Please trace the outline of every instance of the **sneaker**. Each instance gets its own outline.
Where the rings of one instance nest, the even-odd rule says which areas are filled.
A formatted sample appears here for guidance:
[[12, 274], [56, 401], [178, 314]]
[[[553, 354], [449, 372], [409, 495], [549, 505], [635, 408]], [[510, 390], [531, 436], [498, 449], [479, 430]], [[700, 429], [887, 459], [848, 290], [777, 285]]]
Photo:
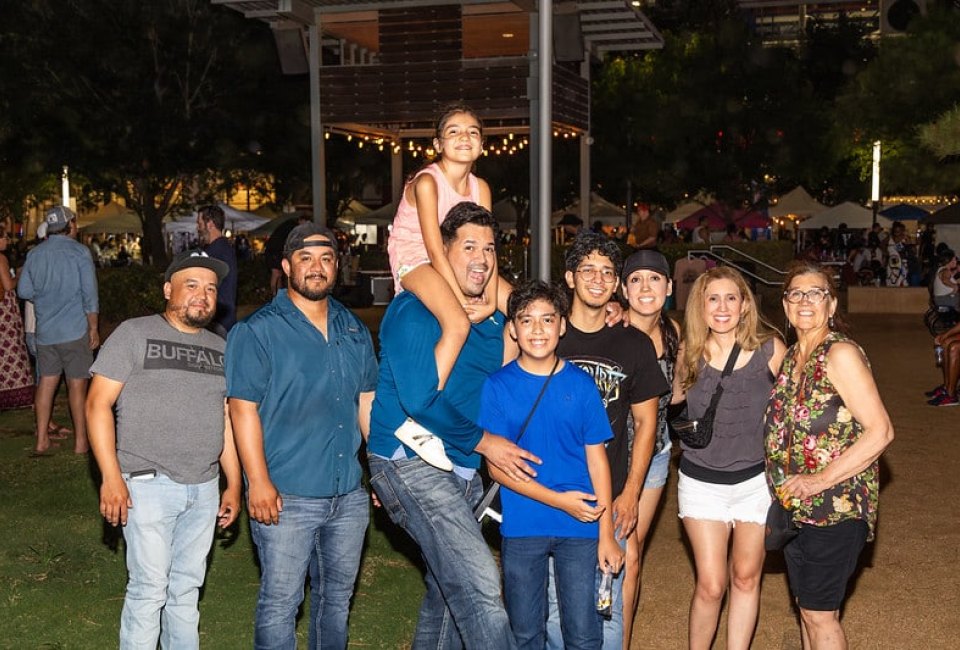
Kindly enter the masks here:
[[955, 406], [960, 405], [960, 400], [955, 396], [944, 393], [943, 395], [934, 398], [928, 401], [928, 405], [941, 407], [946, 406]]
[[405, 445], [411, 449], [423, 460], [432, 466], [444, 471], [452, 471], [453, 465], [445, 453], [442, 440], [418, 423], [408, 418], [395, 432], [395, 436]]
[[924, 393], [926, 397], [931, 398], [936, 398], [946, 394], [945, 386], [942, 384], [931, 390]]

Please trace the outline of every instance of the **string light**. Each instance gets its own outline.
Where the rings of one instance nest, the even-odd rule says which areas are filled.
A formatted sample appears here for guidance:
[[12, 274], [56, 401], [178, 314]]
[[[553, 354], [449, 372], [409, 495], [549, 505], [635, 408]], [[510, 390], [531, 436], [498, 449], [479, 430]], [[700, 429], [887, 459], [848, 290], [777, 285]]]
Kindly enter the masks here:
[[[329, 140], [332, 134], [344, 137], [347, 142], [355, 142], [358, 149], [363, 149], [366, 143], [376, 147], [379, 152], [388, 150], [394, 155], [402, 154], [404, 149], [402, 141], [374, 134], [353, 133], [334, 129], [324, 130], [324, 139]], [[529, 146], [529, 138], [509, 133], [503, 136], [499, 135], [485, 142], [481, 150], [484, 156], [497, 155], [515, 155]], [[414, 138], [405, 138], [407, 151], [414, 158], [421, 154], [428, 158], [439, 154], [425, 137], [420, 143]], [[557, 136], [566, 139], [579, 137], [579, 133], [559, 128], [555, 132]]]

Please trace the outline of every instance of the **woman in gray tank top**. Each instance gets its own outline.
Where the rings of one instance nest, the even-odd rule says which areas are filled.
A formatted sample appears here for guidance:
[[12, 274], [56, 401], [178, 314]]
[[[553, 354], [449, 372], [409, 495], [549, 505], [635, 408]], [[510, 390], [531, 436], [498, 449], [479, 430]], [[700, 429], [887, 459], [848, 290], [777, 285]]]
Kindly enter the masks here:
[[763, 321], [752, 293], [741, 275], [727, 266], [709, 270], [695, 281], [686, 307], [683, 342], [674, 379], [674, 402], [686, 399], [689, 418], [698, 420], [707, 409], [735, 343], [741, 347], [732, 374], [722, 379], [724, 390], [714, 416], [712, 440], [704, 449], [691, 449], [683, 444], [678, 485], [679, 514], [695, 555], [696, 585], [691, 604], [688, 632], [690, 649], [709, 648], [716, 633], [722, 601], [729, 586], [729, 607], [726, 646], [729, 650], [749, 649], [758, 614], [761, 576], [764, 557], [764, 523], [771, 499], [764, 476], [763, 417], [767, 402], [785, 353], [785, 345]]

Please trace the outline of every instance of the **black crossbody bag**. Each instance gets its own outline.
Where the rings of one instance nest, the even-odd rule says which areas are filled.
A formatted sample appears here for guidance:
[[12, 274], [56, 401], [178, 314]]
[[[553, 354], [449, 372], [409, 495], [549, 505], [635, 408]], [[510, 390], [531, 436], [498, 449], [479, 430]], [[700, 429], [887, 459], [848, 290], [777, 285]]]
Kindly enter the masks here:
[[[474, 510], [474, 516], [478, 522], [483, 523], [484, 519], [488, 517], [500, 523], [502, 518], [499, 496], [500, 484], [492, 480], [485, 490], [483, 496]], [[521, 427], [515, 443], [518, 444], [525, 433], [526, 429], [544, 394], [559, 364], [560, 359], [558, 356], [555, 362], [526, 418]]]
[[686, 407], [681, 414], [669, 423], [683, 443], [691, 449], [702, 449], [709, 445], [712, 437], [715, 412], [723, 393], [722, 380], [731, 374], [738, 358], [741, 349], [738, 343], [734, 343], [710, 403], [702, 417], [696, 420], [689, 420]]

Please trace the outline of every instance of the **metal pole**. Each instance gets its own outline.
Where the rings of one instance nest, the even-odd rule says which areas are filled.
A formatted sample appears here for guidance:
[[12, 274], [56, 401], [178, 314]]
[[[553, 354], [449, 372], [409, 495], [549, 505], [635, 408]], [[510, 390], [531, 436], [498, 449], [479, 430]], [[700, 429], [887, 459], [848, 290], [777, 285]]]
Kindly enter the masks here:
[[310, 107], [311, 143], [313, 218], [315, 222], [326, 225], [325, 148], [321, 118], [320, 68], [321, 58], [321, 40], [320, 27], [317, 23], [307, 27], [308, 35], [309, 79], [310, 89]]
[[537, 229], [538, 265], [535, 276], [544, 281], [550, 282], [551, 258], [550, 224], [552, 160], [552, 79], [553, 43], [552, 36], [553, 20], [553, 0], [540, 0], [538, 20], [539, 84], [539, 113], [537, 153], [540, 160], [539, 171], [539, 197]]
[[[528, 217], [529, 243], [525, 248], [525, 277], [533, 278], [538, 276], [539, 262], [539, 204], [540, 159], [537, 153], [539, 149], [539, 75], [538, 16], [531, 12], [529, 20], [530, 47], [528, 52], [529, 72], [527, 84], [527, 95], [529, 99], [529, 117], [530, 121], [529, 144], [529, 195], [530, 199]], [[528, 256], [530, 265], [526, 264]], [[522, 237], [527, 233], [520, 233]]]
[[[590, 141], [590, 128], [591, 120], [589, 102], [588, 107], [587, 131], [581, 135], [579, 151], [580, 159], [580, 185], [579, 189], [581, 217], [586, 225], [590, 227], [589, 219], [591, 174]], [[586, 80], [589, 88], [591, 80], [589, 54], [587, 54], [580, 67], [581, 77]]]

